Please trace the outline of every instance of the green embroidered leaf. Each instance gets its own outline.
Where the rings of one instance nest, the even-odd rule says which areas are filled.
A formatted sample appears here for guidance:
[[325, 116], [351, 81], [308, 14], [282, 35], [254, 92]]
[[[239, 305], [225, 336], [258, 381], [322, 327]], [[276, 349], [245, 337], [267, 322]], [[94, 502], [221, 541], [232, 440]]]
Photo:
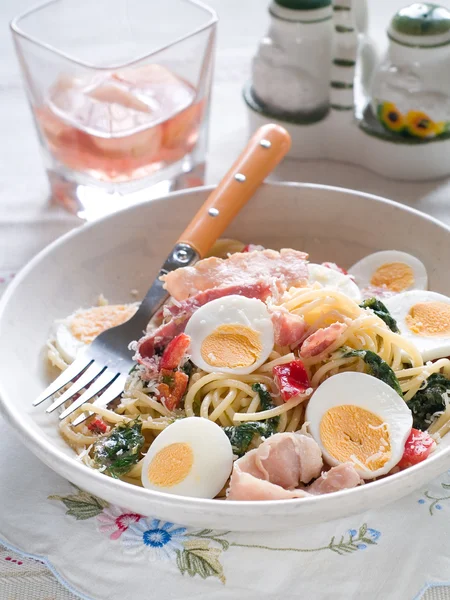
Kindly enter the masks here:
[[184, 551], [177, 551], [177, 566], [182, 574], [188, 573], [192, 577], [198, 575], [204, 579], [211, 577], [215, 577], [225, 584], [225, 577], [223, 572], [223, 568], [219, 560], [222, 550], [218, 548], [211, 547], [209, 540], [193, 540], [184, 543]]
[[450, 484], [442, 483], [441, 482], [441, 486], [445, 489], [450, 489]]
[[360, 540], [362, 542], [371, 545], [376, 545], [376, 542], [369, 538], [363, 537], [361, 537]]
[[365, 535], [367, 532], [367, 525], [365, 522], [359, 529], [359, 538], [362, 539]]
[[205, 529], [198, 532], [192, 532], [189, 536], [195, 539], [200, 538], [205, 538], [214, 542], [215, 542], [221, 546], [224, 551], [228, 550], [230, 546], [230, 542], [223, 538], [223, 536], [227, 535], [231, 532], [225, 532], [219, 533], [215, 532], [211, 529]]
[[103, 509], [109, 506], [108, 502], [94, 496], [82, 490], [78, 490], [77, 494], [71, 494], [64, 496], [58, 495], [54, 495], [47, 497], [51, 500], [57, 500], [62, 502], [67, 508], [66, 514], [73, 517], [77, 520], [85, 520], [96, 516], [103, 512]]

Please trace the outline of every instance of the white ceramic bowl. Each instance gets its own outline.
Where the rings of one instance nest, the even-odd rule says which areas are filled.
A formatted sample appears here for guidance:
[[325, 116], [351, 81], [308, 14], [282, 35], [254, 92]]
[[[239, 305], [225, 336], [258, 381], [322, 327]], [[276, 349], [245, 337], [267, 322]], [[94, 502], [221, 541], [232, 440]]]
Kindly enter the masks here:
[[[52, 322], [71, 313], [76, 307], [93, 305], [101, 292], [112, 302], [131, 301], [130, 290], [135, 289], [143, 296], [162, 262], [179, 234], [206, 197], [210, 188], [200, 188], [179, 193], [126, 210], [71, 232], [48, 247], [26, 266], [6, 292], [0, 305], [0, 343], [2, 348], [0, 364], [0, 405], [6, 418], [28, 447], [48, 466], [78, 486], [111, 502], [137, 512], [188, 525], [231, 530], [275, 530], [334, 519], [386, 504], [411, 492], [450, 467], [450, 439], [444, 439], [437, 452], [422, 464], [382, 480], [354, 489], [308, 499], [256, 502], [233, 502], [185, 498], [142, 489], [107, 477], [79, 463], [71, 450], [58, 435], [56, 415], [47, 415], [42, 406], [34, 409], [30, 403], [49, 382], [49, 374], [45, 365], [45, 342]], [[428, 270], [430, 289], [450, 295], [449, 259], [450, 253], [450, 230], [440, 222], [404, 206], [376, 197], [352, 191], [322, 186], [287, 184], [264, 184], [230, 228], [226, 235], [274, 248], [291, 247], [308, 251], [313, 262], [333, 261], [347, 267], [374, 250], [395, 249], [410, 252], [422, 260]]]

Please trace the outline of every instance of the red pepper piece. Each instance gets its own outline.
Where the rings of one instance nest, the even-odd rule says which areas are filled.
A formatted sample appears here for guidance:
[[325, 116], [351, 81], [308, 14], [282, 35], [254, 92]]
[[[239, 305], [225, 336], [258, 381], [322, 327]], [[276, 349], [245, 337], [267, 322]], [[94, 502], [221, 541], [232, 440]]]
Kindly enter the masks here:
[[160, 373], [165, 380], [166, 381], [157, 385], [160, 395], [160, 399], [167, 409], [171, 411], [178, 407], [181, 400], [186, 390], [189, 378], [186, 374], [180, 371], [171, 371], [165, 370]]
[[179, 367], [190, 345], [190, 337], [183, 333], [172, 339], [166, 347], [161, 358], [160, 367], [162, 369], [174, 370]]
[[94, 433], [101, 434], [105, 433], [108, 429], [108, 427], [105, 422], [101, 419], [100, 418], [96, 418], [87, 425], [88, 429], [92, 432]]
[[412, 429], [409, 436], [406, 441], [403, 455], [397, 466], [402, 469], [408, 468], [421, 462], [427, 458], [435, 446], [435, 441], [427, 432], [414, 429]]
[[310, 383], [308, 375], [303, 363], [301, 360], [296, 360], [273, 367], [273, 373], [276, 385], [278, 386], [282, 399], [286, 402], [293, 397], [304, 393], [310, 387]]

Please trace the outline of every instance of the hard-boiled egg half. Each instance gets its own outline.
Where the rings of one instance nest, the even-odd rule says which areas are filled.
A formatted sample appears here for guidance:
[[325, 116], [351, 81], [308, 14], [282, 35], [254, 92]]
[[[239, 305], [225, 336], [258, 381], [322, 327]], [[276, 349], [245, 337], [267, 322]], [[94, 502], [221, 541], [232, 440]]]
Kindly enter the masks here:
[[334, 466], [347, 462], [352, 462], [356, 470], [363, 479], [372, 479], [388, 473], [402, 458], [406, 440], [412, 429], [412, 415], [404, 400], [389, 386], [373, 376], [354, 372], [344, 372], [331, 377], [323, 382], [316, 391], [309, 402], [306, 412], [306, 420], [309, 424], [310, 433], [319, 445], [326, 463]]
[[349, 269], [350, 274], [354, 277], [357, 284], [360, 288], [365, 288], [370, 287], [384, 289], [397, 293], [412, 289], [427, 289], [428, 282], [426, 269], [422, 262], [415, 257], [407, 253], [394, 250], [387, 250], [374, 253], [367, 256], [358, 262]]
[[137, 309], [137, 304], [128, 304], [124, 305], [110, 305], [98, 306], [83, 310], [79, 310], [74, 313], [65, 319], [56, 323], [55, 326], [54, 345], [65, 362], [70, 364], [74, 361], [79, 350], [90, 344], [100, 333], [110, 328], [121, 324], [130, 319], [135, 313]]
[[331, 268], [319, 264], [309, 263], [308, 265], [309, 281], [310, 284], [317, 282], [324, 288], [338, 291], [346, 295], [357, 303], [361, 302], [361, 291], [351, 278], [351, 277]]
[[230, 441], [220, 426], [210, 420], [199, 417], [190, 417], [175, 421], [160, 433], [150, 447], [144, 459], [141, 479], [144, 487], [163, 492], [199, 498], [214, 498], [224, 486], [231, 472], [233, 463], [233, 453]]
[[262, 301], [237, 295], [230, 295], [207, 303], [198, 309], [189, 320], [185, 332], [191, 339], [190, 352], [192, 362], [198, 367], [208, 372], [220, 371], [225, 373], [240, 374], [247, 374], [252, 372], [264, 363], [273, 349], [274, 343], [274, 331], [272, 321], [266, 305]]
[[423, 290], [411, 290], [385, 300], [385, 305], [396, 320], [402, 336], [412, 342], [421, 354], [424, 361], [432, 360], [450, 355], [450, 298], [439, 293]]

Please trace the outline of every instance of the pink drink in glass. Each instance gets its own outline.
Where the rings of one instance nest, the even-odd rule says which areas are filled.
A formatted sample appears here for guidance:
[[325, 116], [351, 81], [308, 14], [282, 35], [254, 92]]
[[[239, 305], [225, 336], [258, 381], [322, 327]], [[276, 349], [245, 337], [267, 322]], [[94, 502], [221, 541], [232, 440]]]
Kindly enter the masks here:
[[181, 159], [195, 147], [201, 126], [205, 101], [198, 97], [194, 88], [164, 67], [156, 64], [121, 70], [105, 75], [95, 75], [91, 80], [61, 76], [50, 90], [47, 105], [35, 109], [36, 117], [48, 147], [55, 158], [66, 167], [105, 182], [125, 182], [149, 176]]

